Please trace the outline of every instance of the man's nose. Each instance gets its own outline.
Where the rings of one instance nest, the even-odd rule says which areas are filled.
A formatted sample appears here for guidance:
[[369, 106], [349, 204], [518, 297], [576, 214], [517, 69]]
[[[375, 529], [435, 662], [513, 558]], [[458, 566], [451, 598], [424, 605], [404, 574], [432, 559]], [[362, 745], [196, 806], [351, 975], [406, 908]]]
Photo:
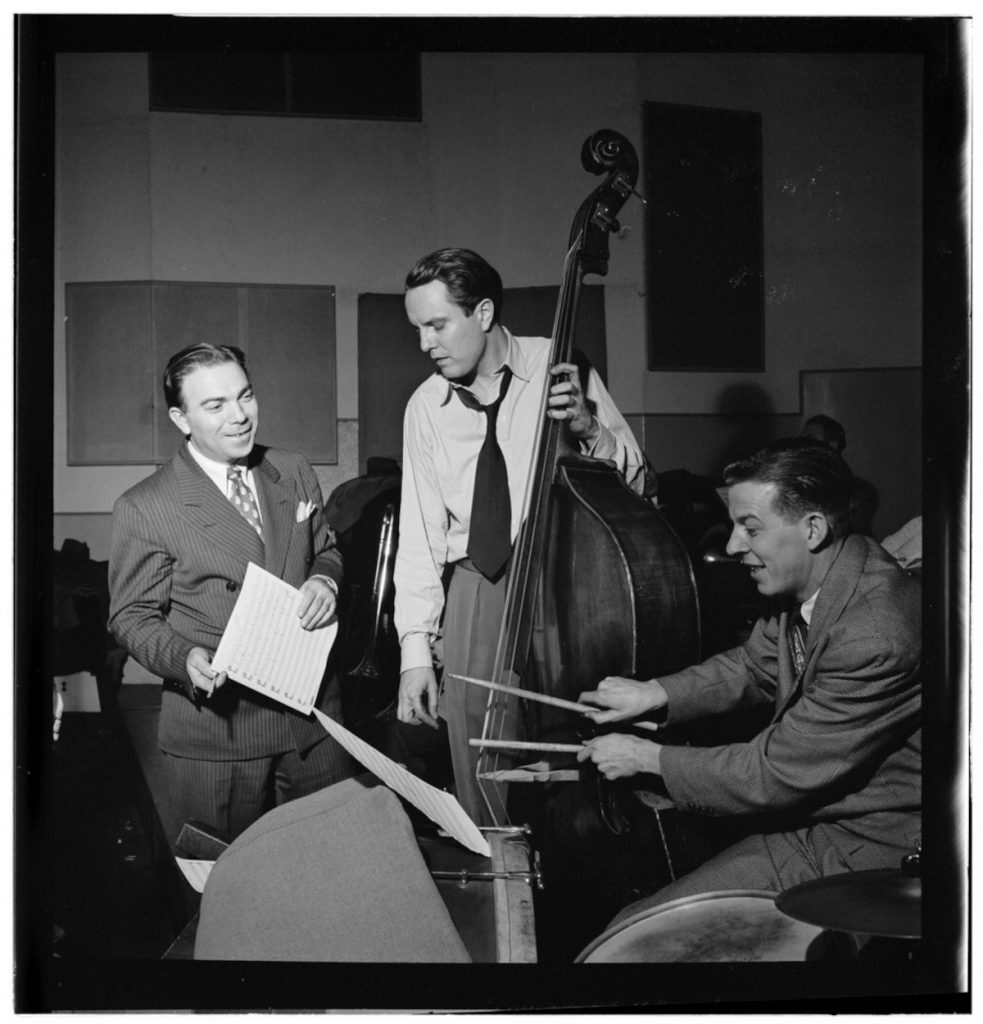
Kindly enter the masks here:
[[239, 422], [245, 419], [246, 417], [243, 407], [238, 401], [230, 403], [229, 409], [230, 417], [234, 422]]
[[749, 550], [743, 538], [736, 527], [732, 531], [725, 550], [728, 555], [733, 556], [744, 553]]
[[435, 339], [433, 334], [434, 333], [426, 329], [421, 329], [419, 337], [420, 339], [420, 346], [423, 353], [428, 354], [435, 346]]

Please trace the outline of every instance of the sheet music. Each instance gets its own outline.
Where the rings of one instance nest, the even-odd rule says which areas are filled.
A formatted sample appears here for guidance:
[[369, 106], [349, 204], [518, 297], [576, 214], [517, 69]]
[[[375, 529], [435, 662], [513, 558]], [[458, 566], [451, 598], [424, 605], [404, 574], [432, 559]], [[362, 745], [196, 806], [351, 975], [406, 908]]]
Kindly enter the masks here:
[[388, 786], [407, 800], [467, 848], [486, 857], [490, 856], [490, 849], [486, 839], [458, 802], [455, 797], [426, 783], [315, 708], [313, 713], [327, 731], [353, 756]]
[[312, 711], [338, 627], [337, 621], [320, 629], [304, 630], [297, 615], [300, 591], [253, 563], [249, 563], [241, 592], [212, 662], [212, 667], [218, 671], [226, 671], [233, 680], [306, 714]]

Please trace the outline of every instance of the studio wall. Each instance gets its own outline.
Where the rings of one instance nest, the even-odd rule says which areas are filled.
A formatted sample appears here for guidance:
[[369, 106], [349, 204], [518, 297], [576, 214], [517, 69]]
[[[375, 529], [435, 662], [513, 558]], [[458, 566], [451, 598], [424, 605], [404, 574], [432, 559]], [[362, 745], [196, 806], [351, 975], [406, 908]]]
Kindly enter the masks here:
[[422, 54], [422, 122], [390, 122], [149, 112], [146, 53], [62, 53], [57, 59], [54, 464], [55, 538], [84, 533], [96, 558], [107, 558], [105, 521], [117, 495], [151, 471], [147, 466], [70, 466], [67, 461], [64, 285], [76, 281], [162, 280], [324, 285], [336, 288], [338, 462], [317, 467], [324, 491], [358, 473], [358, 295], [401, 292], [404, 273], [421, 254], [443, 245], [467, 245], [501, 268], [508, 287], [536, 287], [558, 282], [573, 212], [596, 182], [579, 165], [580, 144], [598, 127], [615, 128], [640, 144], [645, 100], [756, 110], [763, 118], [765, 369], [759, 373], [652, 373], [647, 370], [644, 261], [645, 207], [633, 198], [622, 213], [623, 231], [612, 237], [609, 275], [604, 279], [609, 389], [661, 469], [672, 468], [674, 452], [654, 440], [657, 431], [690, 439], [677, 464], [710, 474], [693, 417], [761, 415], [761, 407], [733, 408], [733, 396], [756, 394], [779, 424], [799, 423], [799, 371], [921, 365], [921, 60], [915, 56], [892, 54], [445, 53]]

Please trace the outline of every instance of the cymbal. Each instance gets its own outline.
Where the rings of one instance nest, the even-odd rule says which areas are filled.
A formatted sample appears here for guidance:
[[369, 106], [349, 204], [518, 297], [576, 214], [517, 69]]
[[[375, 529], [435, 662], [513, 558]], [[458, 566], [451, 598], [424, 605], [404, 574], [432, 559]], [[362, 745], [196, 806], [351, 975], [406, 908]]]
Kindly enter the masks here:
[[921, 878], [904, 874], [901, 870], [883, 869], [853, 872], [816, 879], [791, 888], [776, 899], [777, 908], [790, 917], [831, 930], [870, 935], [907, 939], [921, 938]]

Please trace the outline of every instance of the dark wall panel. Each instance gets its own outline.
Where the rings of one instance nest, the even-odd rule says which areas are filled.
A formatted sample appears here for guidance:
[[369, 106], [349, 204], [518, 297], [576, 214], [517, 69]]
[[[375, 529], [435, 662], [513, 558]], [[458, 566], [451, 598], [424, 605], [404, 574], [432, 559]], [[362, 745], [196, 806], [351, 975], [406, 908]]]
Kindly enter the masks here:
[[645, 193], [647, 201], [646, 279], [649, 333], [649, 368], [653, 370], [747, 371], [764, 370], [762, 170], [761, 114], [751, 112], [660, 103], [645, 103]]

